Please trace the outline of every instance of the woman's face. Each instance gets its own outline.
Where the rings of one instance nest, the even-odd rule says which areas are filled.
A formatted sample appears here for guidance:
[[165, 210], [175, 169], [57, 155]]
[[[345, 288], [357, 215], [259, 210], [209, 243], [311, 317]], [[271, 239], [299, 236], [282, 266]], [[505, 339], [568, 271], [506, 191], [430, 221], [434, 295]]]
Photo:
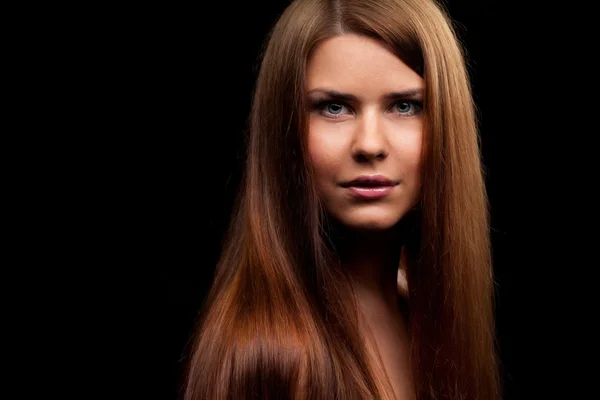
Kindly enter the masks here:
[[[346, 226], [358, 230], [383, 230], [394, 226], [418, 201], [420, 194], [420, 167], [423, 132], [421, 108], [424, 85], [423, 79], [378, 41], [364, 36], [343, 35], [326, 40], [315, 49], [307, 65], [307, 88], [310, 117], [308, 136], [308, 147], [319, 193], [329, 214]], [[386, 181], [364, 182], [351, 182], [360, 178], [377, 177]]]

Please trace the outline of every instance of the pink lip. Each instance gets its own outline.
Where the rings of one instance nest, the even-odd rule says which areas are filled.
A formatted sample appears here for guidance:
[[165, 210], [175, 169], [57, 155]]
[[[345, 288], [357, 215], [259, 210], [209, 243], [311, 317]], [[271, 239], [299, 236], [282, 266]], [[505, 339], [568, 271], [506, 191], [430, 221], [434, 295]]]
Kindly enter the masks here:
[[395, 185], [393, 186], [378, 186], [374, 187], [356, 186], [351, 186], [347, 189], [353, 194], [359, 197], [366, 198], [378, 198], [383, 197], [389, 194], [393, 189]]
[[377, 174], [379, 175], [372, 175], [370, 176], [366, 175], [360, 176], [350, 181], [342, 182], [341, 185], [343, 187], [358, 186], [392, 186], [398, 184], [398, 181], [394, 181], [388, 178], [383, 175]]
[[358, 197], [371, 199], [384, 197], [384, 196], [388, 195], [399, 182], [400, 181], [394, 181], [383, 175], [377, 174], [379, 175], [366, 175], [360, 176], [352, 180], [341, 183], [340, 186], [349, 190], [354, 195]]

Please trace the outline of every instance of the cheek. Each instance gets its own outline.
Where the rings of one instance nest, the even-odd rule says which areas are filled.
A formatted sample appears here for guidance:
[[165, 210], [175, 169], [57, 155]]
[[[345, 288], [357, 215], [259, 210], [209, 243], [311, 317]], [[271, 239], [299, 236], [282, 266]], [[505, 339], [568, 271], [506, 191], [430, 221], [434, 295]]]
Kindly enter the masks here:
[[413, 145], [409, 149], [411, 150], [407, 155], [407, 164], [408, 168], [407, 171], [408, 175], [407, 177], [409, 186], [413, 195], [413, 200], [411, 201], [416, 201], [420, 197], [421, 187], [421, 175], [423, 147], [423, 143], [421, 138], [414, 141]]
[[401, 178], [411, 187], [416, 187], [420, 185], [421, 177], [421, 170], [423, 146], [423, 135], [419, 132], [409, 134], [400, 136], [393, 144], [393, 150], [403, 175]]
[[328, 132], [318, 129], [318, 123], [311, 127], [308, 134], [308, 149], [310, 158], [316, 178], [318, 182], [330, 181], [335, 180], [340, 164], [340, 155], [342, 151], [339, 141], [335, 140], [335, 136], [332, 132]]
[[326, 195], [329, 191], [332, 184], [336, 181], [337, 171], [337, 166], [335, 162], [325, 149], [315, 146], [310, 153], [310, 158], [312, 165], [315, 181], [318, 190], [322, 195]]
[[308, 149], [309, 153], [310, 161], [316, 178], [319, 180], [320, 178], [327, 169], [327, 163], [328, 165], [326, 154], [314, 139], [309, 137]]
[[414, 147], [410, 148], [410, 152], [407, 155], [407, 163], [412, 173], [415, 175], [414, 178], [419, 178], [420, 174], [422, 154], [422, 148], [419, 142]]

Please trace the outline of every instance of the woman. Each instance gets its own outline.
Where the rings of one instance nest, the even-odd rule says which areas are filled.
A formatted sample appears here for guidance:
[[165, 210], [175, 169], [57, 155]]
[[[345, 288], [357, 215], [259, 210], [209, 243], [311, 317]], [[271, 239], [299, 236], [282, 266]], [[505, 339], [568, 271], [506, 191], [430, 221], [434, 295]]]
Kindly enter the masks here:
[[202, 312], [197, 335], [189, 362], [184, 399], [497, 399], [499, 394], [494, 341], [492, 277], [486, 195], [482, 175], [474, 111], [464, 59], [447, 15], [431, 0], [296, 0], [285, 10], [272, 31], [263, 56], [252, 107], [248, 154], [242, 185], [211, 291]]

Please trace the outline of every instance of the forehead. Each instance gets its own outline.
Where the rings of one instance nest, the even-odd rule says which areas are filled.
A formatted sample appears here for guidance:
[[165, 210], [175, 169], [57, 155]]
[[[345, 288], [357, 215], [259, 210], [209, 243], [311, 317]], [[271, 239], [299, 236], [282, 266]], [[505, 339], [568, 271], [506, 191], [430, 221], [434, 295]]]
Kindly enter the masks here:
[[366, 96], [377, 95], [382, 91], [412, 89], [422, 87], [423, 81], [421, 77], [411, 69], [383, 43], [369, 37], [356, 35], [341, 35], [325, 40], [316, 47], [308, 61], [306, 75], [307, 91], [320, 87], [335, 89]]

